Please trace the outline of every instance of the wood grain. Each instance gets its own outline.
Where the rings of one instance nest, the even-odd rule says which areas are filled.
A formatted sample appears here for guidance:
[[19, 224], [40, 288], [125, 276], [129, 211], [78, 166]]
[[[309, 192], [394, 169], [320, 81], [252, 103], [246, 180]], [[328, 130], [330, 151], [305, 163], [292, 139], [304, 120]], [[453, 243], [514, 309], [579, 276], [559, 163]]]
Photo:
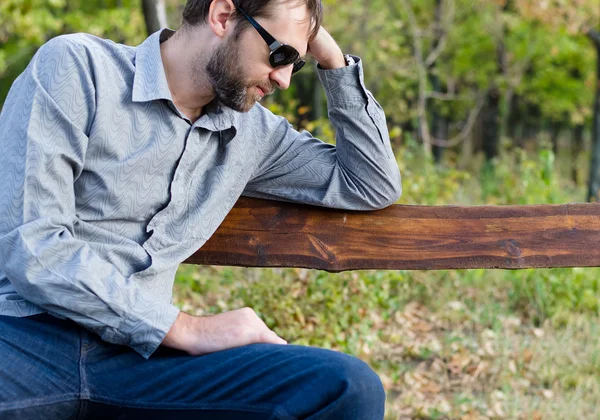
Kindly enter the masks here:
[[201, 249], [188, 259], [185, 263], [258, 267], [295, 267], [312, 268], [335, 272], [360, 269], [421, 270], [483, 268], [520, 269], [546, 267], [577, 267], [600, 266], [600, 204], [575, 204], [519, 206], [392, 206], [383, 210], [368, 212], [345, 211], [255, 199], [241, 198], [214, 235]]

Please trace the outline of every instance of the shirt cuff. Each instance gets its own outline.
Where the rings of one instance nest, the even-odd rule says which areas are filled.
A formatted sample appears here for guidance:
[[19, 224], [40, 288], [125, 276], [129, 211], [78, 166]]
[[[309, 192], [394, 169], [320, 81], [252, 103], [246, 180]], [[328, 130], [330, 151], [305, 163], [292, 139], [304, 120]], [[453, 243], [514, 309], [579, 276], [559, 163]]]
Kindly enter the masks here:
[[342, 107], [349, 105], [355, 106], [358, 104], [365, 105], [368, 100], [367, 90], [364, 83], [364, 77], [362, 60], [358, 57], [352, 56], [356, 63], [352, 65], [340, 68], [328, 70], [324, 70], [317, 66], [317, 72], [320, 80], [325, 90], [328, 102], [331, 106]]
[[148, 359], [161, 344], [167, 334], [175, 322], [180, 312], [178, 308], [171, 304], [154, 301], [151, 306], [147, 306], [143, 314], [132, 314], [123, 322], [118, 331], [114, 329], [110, 329], [103, 334], [102, 338], [106, 341], [118, 344], [128, 345], [145, 358]]

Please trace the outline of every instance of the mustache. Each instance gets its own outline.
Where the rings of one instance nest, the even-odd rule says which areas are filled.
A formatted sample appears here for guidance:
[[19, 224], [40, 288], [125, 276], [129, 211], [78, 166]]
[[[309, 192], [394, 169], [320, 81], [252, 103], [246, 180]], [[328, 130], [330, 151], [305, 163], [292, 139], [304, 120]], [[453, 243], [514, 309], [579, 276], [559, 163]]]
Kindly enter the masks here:
[[258, 82], [253, 85], [260, 87], [259, 88], [264, 91], [266, 96], [273, 94], [275, 90], [275, 86], [270, 82]]

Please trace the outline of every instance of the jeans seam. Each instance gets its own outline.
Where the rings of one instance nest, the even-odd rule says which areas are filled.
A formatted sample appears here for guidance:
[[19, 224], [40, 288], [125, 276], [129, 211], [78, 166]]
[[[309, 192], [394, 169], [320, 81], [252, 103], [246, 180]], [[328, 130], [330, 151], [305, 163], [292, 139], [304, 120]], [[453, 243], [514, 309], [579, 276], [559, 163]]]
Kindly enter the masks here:
[[86, 354], [86, 355], [92, 351], [97, 347], [98, 347], [100, 343], [99, 341], [95, 341], [89, 345], [85, 346], [83, 350]]
[[0, 413], [4, 411], [25, 408], [41, 406], [47, 405], [59, 402], [73, 401], [79, 399], [79, 393], [67, 393], [51, 396], [52, 397], [34, 398], [20, 401], [12, 403], [0, 403]]
[[163, 403], [157, 402], [149, 403], [109, 398], [107, 397], [95, 395], [89, 395], [88, 399], [93, 402], [117, 405], [131, 408], [150, 409], [177, 410], [226, 410], [249, 411], [272, 414], [275, 414], [275, 408], [271, 405], [262, 407], [254, 405], [241, 404], [232, 402], [233, 403], [201, 403], [197, 404], [187, 403]]
[[82, 329], [79, 334], [80, 338], [80, 357], [79, 361], [80, 391], [80, 398], [85, 399], [89, 398], [89, 389], [87, 385], [87, 378], [85, 368], [85, 363], [87, 351], [85, 348], [86, 345], [85, 342], [86, 331]]
[[77, 411], [76, 420], [81, 420], [85, 419], [86, 413], [86, 400], [79, 399], [79, 402]]

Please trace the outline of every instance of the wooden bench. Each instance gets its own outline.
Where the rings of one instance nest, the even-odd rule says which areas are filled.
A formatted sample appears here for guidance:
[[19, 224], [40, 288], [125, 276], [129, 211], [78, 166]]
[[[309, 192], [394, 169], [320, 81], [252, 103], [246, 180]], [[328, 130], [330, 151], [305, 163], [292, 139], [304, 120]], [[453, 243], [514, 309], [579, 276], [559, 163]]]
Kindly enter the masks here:
[[334, 272], [363, 269], [396, 270], [425, 270], [491, 268], [516, 269], [551, 267], [583, 267], [600, 266], [600, 203], [580, 204], [513, 206], [417, 206], [395, 205], [383, 210], [368, 212], [347, 211], [247, 198], [241, 198], [210, 240], [185, 263], [255, 267], [295, 267], [319, 269]]

